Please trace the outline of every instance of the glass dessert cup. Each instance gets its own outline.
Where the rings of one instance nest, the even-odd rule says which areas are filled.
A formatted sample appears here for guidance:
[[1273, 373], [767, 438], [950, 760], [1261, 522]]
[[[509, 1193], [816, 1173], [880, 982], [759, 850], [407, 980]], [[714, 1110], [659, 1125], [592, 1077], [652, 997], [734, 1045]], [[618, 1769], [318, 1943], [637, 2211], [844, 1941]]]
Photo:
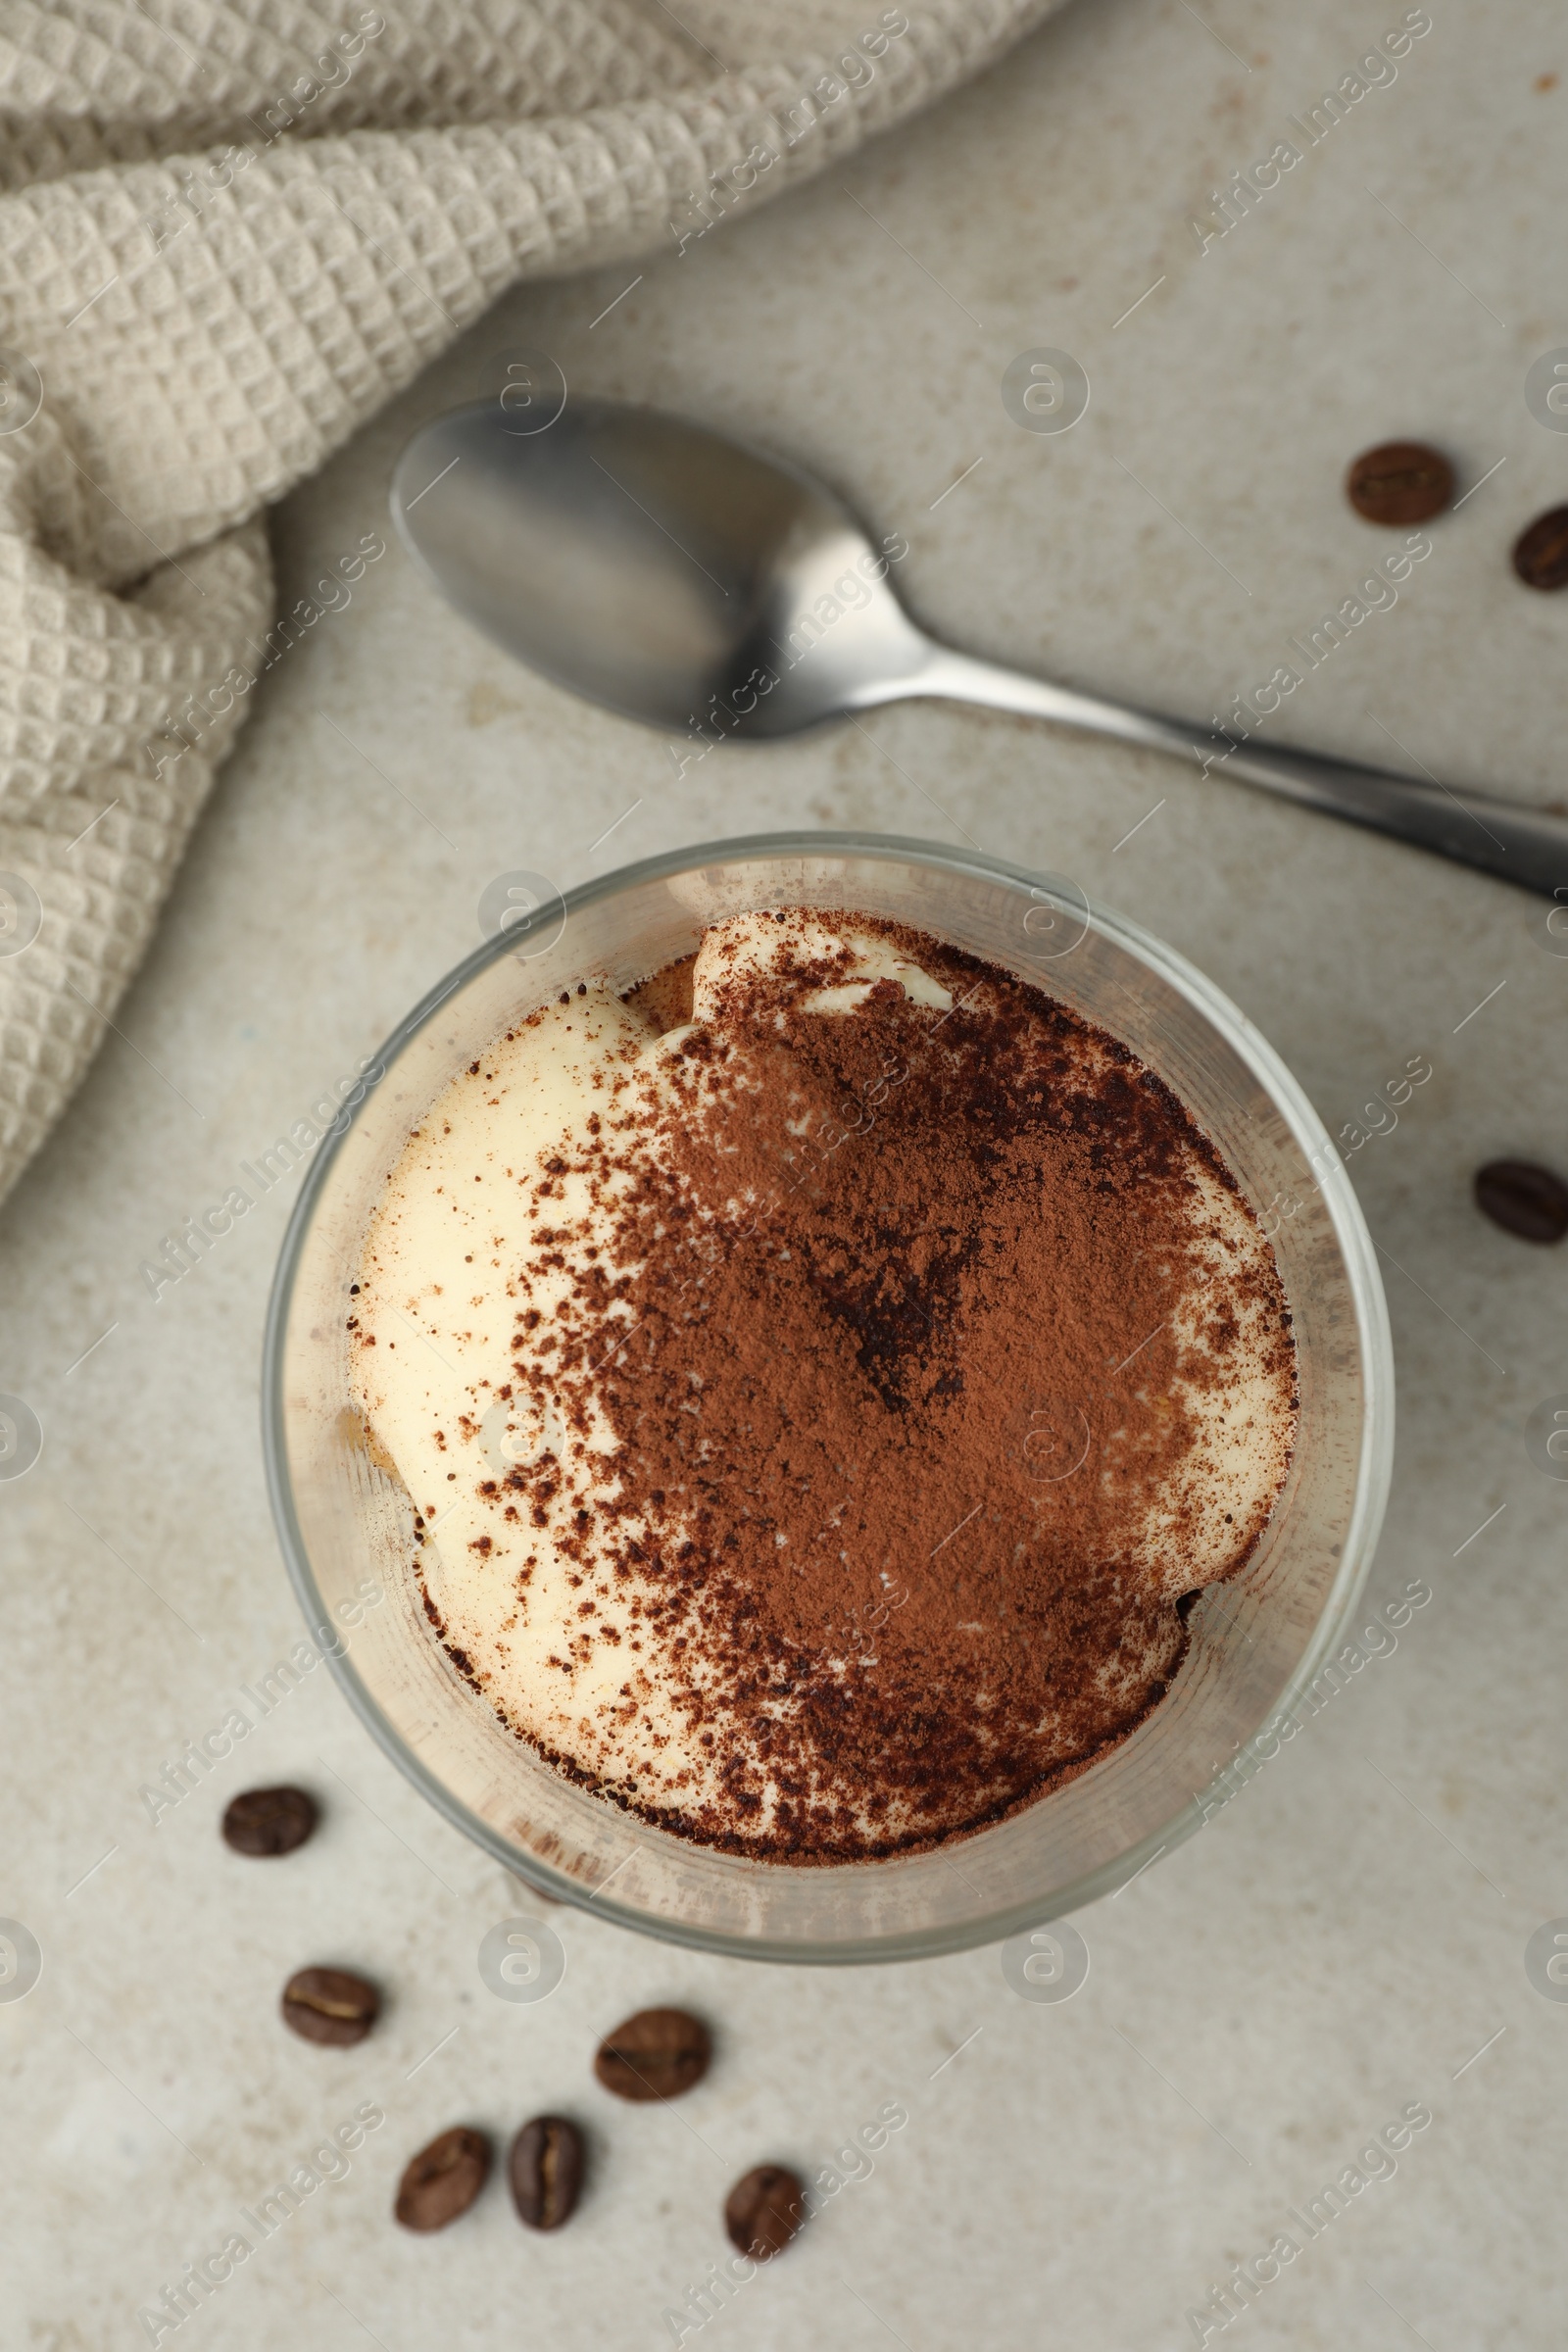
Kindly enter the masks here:
[[[1093, 1901], [1201, 1826], [1204, 1794], [1239, 1750], [1298, 1701], [1345, 1636], [1372, 1556], [1391, 1475], [1394, 1389], [1387, 1314], [1373, 1249], [1342, 1162], [1300, 1088], [1246, 1017], [1185, 960], [1126, 919], [1090, 906], [1071, 883], [922, 842], [819, 831], [723, 842], [648, 860], [532, 908], [485, 943], [409, 1015], [372, 1065], [372, 1084], [319, 1148], [286, 1234], [268, 1319], [263, 1430], [270, 1489], [283, 1552], [307, 1617], [363, 1721], [416, 1788], [504, 1866], [551, 1895], [673, 1941], [746, 1957], [823, 1964], [919, 1957], [997, 1939]], [[1072, 1781], [1005, 1820], [927, 1851], [849, 1864], [764, 1862], [709, 1849], [643, 1821], [564, 1777], [505, 1728], [432, 1639], [412, 1575], [413, 1505], [376, 1454], [351, 1398], [347, 1314], [370, 1216], [409, 1134], [449, 1080], [511, 1023], [594, 973], [624, 989], [694, 949], [707, 922], [759, 906], [852, 909], [912, 925], [1035, 983], [1122, 1041], [1178, 1093], [1223, 1154], [1273, 1241], [1294, 1319], [1301, 1398], [1295, 1453], [1282, 1498], [1245, 1569], [1192, 1609], [1189, 1650], [1165, 1697], [1133, 1734]], [[1050, 1347], [1050, 1302], [1041, 1301], [1041, 1347]]]

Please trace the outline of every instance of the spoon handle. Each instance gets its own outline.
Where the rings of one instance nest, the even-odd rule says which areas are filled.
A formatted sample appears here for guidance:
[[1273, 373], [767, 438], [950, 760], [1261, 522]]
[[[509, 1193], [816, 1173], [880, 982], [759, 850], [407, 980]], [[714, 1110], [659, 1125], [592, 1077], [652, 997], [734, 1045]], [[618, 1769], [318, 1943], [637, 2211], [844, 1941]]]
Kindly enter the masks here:
[[902, 685], [902, 694], [964, 701], [1103, 735], [1188, 760], [1200, 771], [1243, 782], [1404, 841], [1536, 892], [1568, 900], [1568, 818], [1468, 791], [1461, 797], [1435, 781], [1418, 780], [1303, 750], [1260, 746], [1254, 741], [1103, 700], [933, 645], [930, 662]]

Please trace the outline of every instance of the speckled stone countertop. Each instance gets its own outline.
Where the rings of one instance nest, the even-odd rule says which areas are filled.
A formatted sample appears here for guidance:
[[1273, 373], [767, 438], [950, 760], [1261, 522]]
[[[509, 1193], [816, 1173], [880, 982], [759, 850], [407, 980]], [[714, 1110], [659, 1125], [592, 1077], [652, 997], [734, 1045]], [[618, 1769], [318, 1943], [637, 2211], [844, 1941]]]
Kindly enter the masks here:
[[[393, 546], [272, 674], [195, 842], [147, 965], [78, 1100], [0, 1219], [5, 1376], [46, 1430], [38, 1467], [0, 1489], [7, 1584], [7, 1820], [0, 1909], [38, 1939], [44, 1972], [26, 1999], [0, 2001], [7, 2249], [0, 2338], [28, 2352], [101, 2352], [149, 2340], [137, 2316], [363, 2104], [386, 2118], [168, 2341], [228, 2349], [708, 2346], [1175, 2348], [1204, 2332], [1187, 2315], [1285, 2232], [1303, 2242], [1208, 2338], [1341, 2352], [1557, 2345], [1559, 2204], [1568, 2149], [1568, 2010], [1526, 1944], [1568, 1908], [1564, 1843], [1567, 1488], [1531, 1461], [1524, 1425], [1568, 1380], [1562, 1334], [1568, 1256], [1510, 1240], [1470, 1205], [1472, 1169], [1504, 1152], [1568, 1165], [1567, 972], [1535, 904], [1495, 884], [1145, 756], [950, 707], [905, 708], [778, 751], [718, 750], [678, 777], [664, 741], [578, 706], [521, 671], [436, 603]], [[1387, 1279], [1400, 1379], [1396, 1476], [1367, 1614], [1419, 1579], [1432, 1596], [1337, 1700], [1193, 1840], [1076, 1921], [1093, 1967], [1070, 2001], [1017, 1998], [993, 1949], [920, 1965], [821, 1974], [696, 1958], [557, 1909], [565, 1977], [545, 2002], [496, 2000], [474, 1964], [485, 1932], [536, 1903], [406, 1787], [317, 1669], [155, 1826], [137, 1792], [300, 1639], [262, 1487], [257, 1402], [261, 1322], [290, 1188], [281, 1184], [155, 1303], [137, 1269], [475, 943], [485, 883], [515, 867], [570, 882], [681, 842], [791, 824], [922, 834], [1065, 872], [1194, 957], [1272, 1038], [1336, 1131], [1414, 1054], [1434, 1077], [1350, 1163]], [[1506, 554], [1524, 521], [1568, 495], [1568, 441], [1526, 407], [1529, 365], [1567, 337], [1568, 27], [1543, 3], [1448, 9], [1222, 239], [1193, 230], [1230, 172], [1260, 160], [1405, 12], [1250, 0], [1111, 0], [1067, 11], [978, 85], [788, 202], [643, 269], [514, 296], [275, 517], [284, 601], [386, 521], [388, 468], [414, 424], [476, 391], [496, 351], [542, 345], [577, 386], [679, 408], [800, 456], [912, 547], [902, 578], [917, 612], [962, 646], [1202, 717], [1267, 675], [1390, 543], [1342, 502], [1345, 464], [1371, 441], [1420, 435], [1452, 453], [1466, 496], [1399, 595], [1306, 678], [1273, 724], [1291, 739], [1544, 801], [1559, 783], [1568, 602], [1517, 586]], [[509, 2134], [541, 2109], [578, 2116], [592, 2142], [590, 2189], [559, 2237], [521, 2230], [498, 2180], [460, 2228], [426, 2240], [394, 2230], [389, 2201], [404, 2160], [449, 2122]], [[815, 2176], [891, 2101], [909, 2117], [874, 2155], [841, 2162], [801, 2243], [699, 2326], [728, 2183], [766, 2157]], [[712, 2021], [715, 2065], [678, 2108], [622, 2108], [592, 2082], [595, 2041], [629, 2009], [664, 2001]], [[276, 1992], [293, 1967], [330, 1957], [389, 1988], [382, 2026], [352, 2052], [313, 2049], [280, 2029]], [[277, 1779], [317, 1790], [324, 1828], [289, 1862], [242, 1862], [216, 1836], [227, 1795]], [[1092, 382], [1090, 411], [1069, 434], [1019, 431], [999, 397], [1005, 366], [1038, 345], [1069, 350]], [[1409, 2108], [1432, 2118], [1388, 2159], [1356, 2156]], [[1288, 2218], [1356, 2168], [1314, 2238]]]

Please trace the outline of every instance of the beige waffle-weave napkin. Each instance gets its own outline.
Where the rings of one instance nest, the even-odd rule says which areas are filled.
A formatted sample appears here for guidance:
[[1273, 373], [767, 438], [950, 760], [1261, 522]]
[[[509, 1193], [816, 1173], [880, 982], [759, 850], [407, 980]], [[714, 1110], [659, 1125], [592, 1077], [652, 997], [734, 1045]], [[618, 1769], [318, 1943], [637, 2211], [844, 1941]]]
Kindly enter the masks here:
[[0, 1196], [8, 1189], [68, 1102], [140, 959], [191, 827], [256, 689], [273, 602], [263, 509], [310, 472], [512, 282], [674, 247], [686, 232], [778, 194], [974, 73], [1056, 0], [943, 0], [883, 10], [878, 0], [687, 0], [678, 14], [660, 0], [0, 0]]

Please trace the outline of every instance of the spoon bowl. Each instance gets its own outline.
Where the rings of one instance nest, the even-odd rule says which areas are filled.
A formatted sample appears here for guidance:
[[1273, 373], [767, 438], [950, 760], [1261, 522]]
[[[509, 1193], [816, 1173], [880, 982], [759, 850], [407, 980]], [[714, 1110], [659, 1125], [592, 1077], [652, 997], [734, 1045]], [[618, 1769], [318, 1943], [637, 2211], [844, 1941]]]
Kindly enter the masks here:
[[890, 547], [877, 548], [832, 492], [794, 467], [679, 417], [575, 397], [547, 431], [519, 435], [495, 402], [438, 417], [409, 443], [393, 477], [393, 514], [410, 551], [466, 617], [552, 681], [622, 715], [676, 733], [718, 726], [726, 735], [765, 741], [791, 735], [907, 691], [936, 651], [887, 586]]

